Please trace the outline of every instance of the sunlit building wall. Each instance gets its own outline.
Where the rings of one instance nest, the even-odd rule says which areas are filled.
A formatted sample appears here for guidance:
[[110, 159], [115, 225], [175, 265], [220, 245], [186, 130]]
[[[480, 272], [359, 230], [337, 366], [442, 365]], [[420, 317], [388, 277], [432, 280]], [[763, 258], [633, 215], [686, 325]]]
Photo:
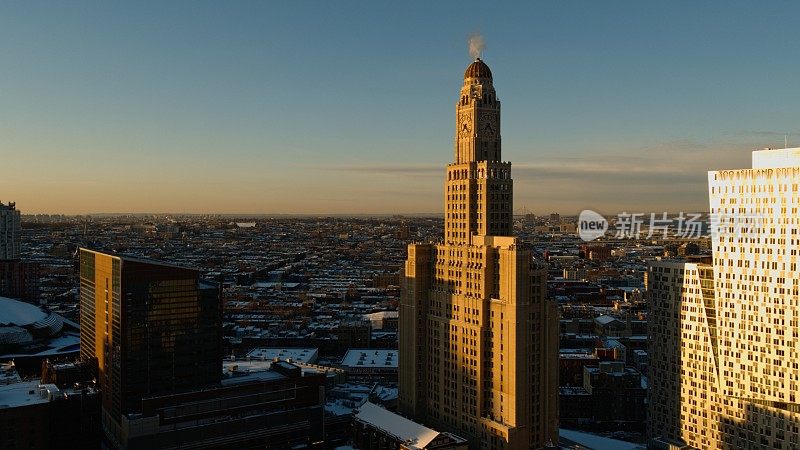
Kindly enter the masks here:
[[720, 448], [719, 429], [720, 414], [722, 406], [719, 402], [718, 343], [716, 328], [716, 306], [714, 302], [713, 268], [707, 264], [672, 261], [653, 261], [648, 268], [649, 323], [650, 387], [648, 402], [648, 434], [652, 437], [661, 437], [676, 442], [685, 442], [699, 449]]
[[800, 244], [798, 208], [800, 204], [800, 148], [753, 151], [753, 169], [712, 171], [708, 173], [713, 255], [712, 266], [661, 262], [652, 264], [648, 284], [651, 307], [651, 370], [650, 435], [681, 440], [692, 447], [716, 449], [794, 449], [800, 447], [800, 303], [797, 255]]
[[492, 449], [523, 449], [538, 448], [558, 441], [557, 384], [557, 311], [545, 298], [546, 272], [512, 234], [512, 193], [511, 164], [501, 160], [500, 129], [500, 103], [496, 96], [491, 71], [479, 58], [467, 68], [456, 112], [455, 161], [447, 166], [445, 186], [445, 233], [443, 242], [438, 244], [410, 244], [401, 282], [399, 381], [399, 412], [435, 428], [453, 432], [468, 439], [471, 448]]

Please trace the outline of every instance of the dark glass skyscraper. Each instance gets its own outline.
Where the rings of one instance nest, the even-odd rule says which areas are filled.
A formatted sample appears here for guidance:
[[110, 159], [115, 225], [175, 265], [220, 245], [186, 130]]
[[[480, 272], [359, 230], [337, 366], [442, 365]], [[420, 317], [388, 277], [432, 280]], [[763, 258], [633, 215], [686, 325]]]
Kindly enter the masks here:
[[122, 416], [141, 412], [141, 398], [217, 384], [221, 377], [221, 295], [218, 287], [200, 281], [198, 271], [169, 264], [126, 256], [80, 249], [81, 357], [87, 359], [96, 358], [98, 368], [98, 383], [102, 396], [102, 419], [104, 431], [112, 444], [123, 440], [119, 433]]

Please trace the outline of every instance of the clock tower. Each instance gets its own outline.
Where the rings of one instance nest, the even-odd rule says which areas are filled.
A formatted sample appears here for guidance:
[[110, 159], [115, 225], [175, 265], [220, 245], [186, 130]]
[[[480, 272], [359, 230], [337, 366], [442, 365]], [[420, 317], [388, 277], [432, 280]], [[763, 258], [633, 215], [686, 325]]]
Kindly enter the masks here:
[[478, 57], [465, 71], [463, 84], [456, 107], [455, 162], [448, 165], [445, 198], [445, 241], [453, 243], [470, 243], [472, 235], [509, 236], [512, 231], [512, 195], [511, 164], [501, 160], [500, 105], [493, 84], [492, 74], [488, 66]]
[[513, 186], [510, 163], [501, 160], [500, 108], [489, 67], [479, 58], [467, 67], [456, 108], [455, 159], [446, 168], [445, 191], [445, 235], [442, 243], [413, 243], [408, 246], [408, 256], [401, 274], [401, 296], [399, 312], [399, 412], [435, 428], [453, 432], [468, 439], [471, 449], [524, 450], [537, 449], [558, 441], [557, 385], [558, 322], [556, 305], [545, 297], [547, 271], [513, 235]]
[[480, 59], [476, 59], [465, 71], [464, 83], [456, 106], [457, 128], [456, 132], [455, 163], [465, 163], [482, 160], [500, 161], [500, 104], [492, 83], [492, 75], [488, 66]]

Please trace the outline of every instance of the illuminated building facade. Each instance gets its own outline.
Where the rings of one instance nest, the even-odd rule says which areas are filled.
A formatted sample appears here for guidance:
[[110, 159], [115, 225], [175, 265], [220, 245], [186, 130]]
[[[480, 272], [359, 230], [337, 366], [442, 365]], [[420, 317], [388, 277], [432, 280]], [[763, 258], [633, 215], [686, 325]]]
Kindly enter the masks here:
[[557, 311], [545, 298], [546, 269], [538, 264], [511, 234], [513, 215], [511, 164], [501, 160], [500, 108], [489, 67], [478, 58], [467, 68], [456, 111], [455, 161], [447, 166], [445, 186], [445, 235], [442, 244], [413, 243], [408, 246], [408, 257], [401, 278], [401, 299], [399, 321], [399, 412], [432, 427], [452, 432], [468, 439], [471, 448], [524, 449], [539, 448], [558, 439], [557, 386]]
[[800, 245], [800, 191], [800, 148], [754, 151], [752, 169], [712, 171], [708, 173], [713, 254], [712, 265], [671, 262], [653, 262], [648, 283], [651, 299], [651, 371], [650, 438], [682, 443], [701, 449], [792, 449], [800, 447], [800, 275], [796, 267]]

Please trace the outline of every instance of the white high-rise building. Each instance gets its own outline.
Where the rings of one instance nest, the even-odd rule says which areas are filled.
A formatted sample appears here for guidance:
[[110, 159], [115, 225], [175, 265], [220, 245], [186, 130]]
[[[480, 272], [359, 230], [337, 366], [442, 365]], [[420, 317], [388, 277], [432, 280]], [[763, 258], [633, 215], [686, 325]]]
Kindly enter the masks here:
[[0, 260], [11, 260], [18, 259], [20, 255], [20, 243], [21, 231], [20, 212], [16, 209], [15, 203], [10, 202], [6, 205], [0, 202]]
[[650, 435], [701, 449], [798, 449], [800, 445], [800, 275], [796, 267], [800, 245], [800, 191], [800, 148], [754, 151], [752, 169], [712, 171], [708, 173], [713, 256], [711, 265], [664, 261], [651, 263], [648, 285], [651, 307], [651, 358]]

